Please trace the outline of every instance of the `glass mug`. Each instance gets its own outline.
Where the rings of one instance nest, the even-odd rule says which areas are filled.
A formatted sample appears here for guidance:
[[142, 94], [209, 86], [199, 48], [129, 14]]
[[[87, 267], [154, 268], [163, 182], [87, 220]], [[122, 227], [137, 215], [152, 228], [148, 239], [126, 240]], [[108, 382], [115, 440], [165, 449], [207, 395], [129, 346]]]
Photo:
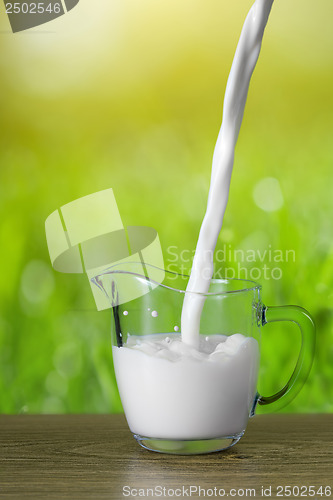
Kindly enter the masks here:
[[[181, 342], [180, 325], [182, 309], [188, 276], [167, 272], [142, 263], [133, 263], [121, 268], [115, 266], [91, 279], [108, 299], [113, 315], [111, 331], [113, 359], [117, 384], [128, 425], [138, 443], [145, 448], [162, 453], [183, 454], [207, 453], [224, 450], [236, 444], [244, 434], [249, 417], [253, 417], [257, 405], [266, 405], [280, 400], [284, 405], [294, 398], [304, 383], [311, 368], [315, 343], [315, 329], [313, 321], [307, 311], [297, 306], [265, 307], [261, 300], [261, 286], [253, 281], [234, 279], [229, 280], [213, 279], [208, 293], [203, 295], [205, 300], [200, 322], [200, 334], [201, 352]], [[302, 338], [301, 347], [296, 366], [287, 384], [277, 393], [268, 397], [259, 395], [256, 388], [258, 375], [261, 326], [278, 321], [291, 321], [298, 325]]]

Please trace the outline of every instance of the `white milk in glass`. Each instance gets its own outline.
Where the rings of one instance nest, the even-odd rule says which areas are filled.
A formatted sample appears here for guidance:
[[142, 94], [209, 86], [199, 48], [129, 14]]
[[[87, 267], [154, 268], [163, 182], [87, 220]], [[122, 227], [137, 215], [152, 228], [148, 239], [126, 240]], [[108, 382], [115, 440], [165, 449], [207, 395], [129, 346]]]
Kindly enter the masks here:
[[201, 338], [199, 351], [181, 341], [180, 335], [172, 334], [168, 335], [160, 335], [145, 337], [130, 337], [126, 347], [113, 347], [113, 357], [118, 387], [128, 424], [132, 432], [141, 436], [168, 439], [208, 439], [239, 434], [244, 431], [256, 391], [257, 369], [259, 358], [258, 342], [254, 339], [237, 334], [229, 336], [217, 335]]

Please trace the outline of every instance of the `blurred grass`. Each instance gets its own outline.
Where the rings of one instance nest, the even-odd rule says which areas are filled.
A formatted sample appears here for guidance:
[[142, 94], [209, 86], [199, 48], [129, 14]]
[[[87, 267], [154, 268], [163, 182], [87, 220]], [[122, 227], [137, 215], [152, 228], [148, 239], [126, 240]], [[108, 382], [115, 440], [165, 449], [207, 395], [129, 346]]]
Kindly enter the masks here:
[[[168, 267], [168, 246], [177, 246], [177, 252], [194, 249], [207, 198], [212, 154], [221, 119], [224, 88], [242, 23], [252, 2], [241, 0], [236, 6], [215, 0], [204, 2], [103, 1], [92, 13], [88, 0], [83, 0], [71, 13], [34, 32], [7, 35], [8, 23], [1, 12], [0, 101], [1, 108], [0, 165], [1, 248], [0, 315], [0, 411], [9, 413], [28, 412], [113, 412], [122, 411], [113, 374], [109, 334], [109, 313], [96, 313], [85, 278], [54, 273], [49, 263], [44, 233], [44, 220], [55, 209], [76, 198], [112, 186], [124, 222], [128, 225], [148, 225], [158, 229]], [[333, 37], [330, 24], [333, 12], [331, 0], [280, 2], [274, 5], [260, 60], [254, 76], [237, 149], [229, 203], [218, 248], [228, 243], [234, 248], [295, 250], [296, 261], [281, 264], [282, 280], [262, 279], [265, 304], [299, 304], [310, 310], [317, 324], [318, 338], [315, 363], [305, 388], [285, 411], [324, 412], [333, 410], [333, 341], [332, 328], [333, 302], [332, 187]], [[262, 361], [259, 388], [265, 395], [279, 389], [292, 369], [298, 345], [297, 332], [291, 327], [268, 326], [263, 330]], [[278, 178], [285, 204], [278, 211], [268, 212], [256, 206], [253, 196], [254, 187], [265, 177]], [[249, 269], [263, 264], [244, 263]], [[191, 264], [179, 262], [186, 272]]]

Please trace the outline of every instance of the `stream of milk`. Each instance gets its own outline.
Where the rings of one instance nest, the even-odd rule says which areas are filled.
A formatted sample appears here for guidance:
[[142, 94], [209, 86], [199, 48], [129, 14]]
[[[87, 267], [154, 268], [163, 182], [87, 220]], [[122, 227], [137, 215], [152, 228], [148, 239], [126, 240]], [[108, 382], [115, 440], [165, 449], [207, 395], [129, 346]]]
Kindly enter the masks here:
[[246, 18], [237, 47], [227, 84], [224, 101], [222, 123], [214, 151], [210, 187], [206, 213], [202, 222], [190, 277], [186, 291], [195, 293], [186, 293], [183, 305], [181, 323], [182, 341], [197, 348], [199, 344], [199, 335], [200, 319], [205, 300], [201, 295], [208, 292], [213, 272], [213, 256], [219, 234], [221, 230], [225, 211], [228, 199], [230, 183], [234, 160], [234, 152], [242, 121], [251, 77], [259, 56], [263, 36], [273, 2], [273, 0], [256, 0]]

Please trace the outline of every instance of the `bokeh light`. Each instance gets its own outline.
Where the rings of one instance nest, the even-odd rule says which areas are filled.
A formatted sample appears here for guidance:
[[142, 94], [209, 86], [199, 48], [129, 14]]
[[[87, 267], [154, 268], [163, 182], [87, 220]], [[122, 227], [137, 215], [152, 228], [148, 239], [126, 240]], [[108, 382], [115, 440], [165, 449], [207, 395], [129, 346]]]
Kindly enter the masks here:
[[279, 181], [275, 178], [270, 177], [266, 177], [257, 182], [253, 190], [253, 198], [256, 205], [263, 210], [267, 212], [270, 212], [278, 210], [283, 206], [284, 202], [283, 195], [280, 186]]

